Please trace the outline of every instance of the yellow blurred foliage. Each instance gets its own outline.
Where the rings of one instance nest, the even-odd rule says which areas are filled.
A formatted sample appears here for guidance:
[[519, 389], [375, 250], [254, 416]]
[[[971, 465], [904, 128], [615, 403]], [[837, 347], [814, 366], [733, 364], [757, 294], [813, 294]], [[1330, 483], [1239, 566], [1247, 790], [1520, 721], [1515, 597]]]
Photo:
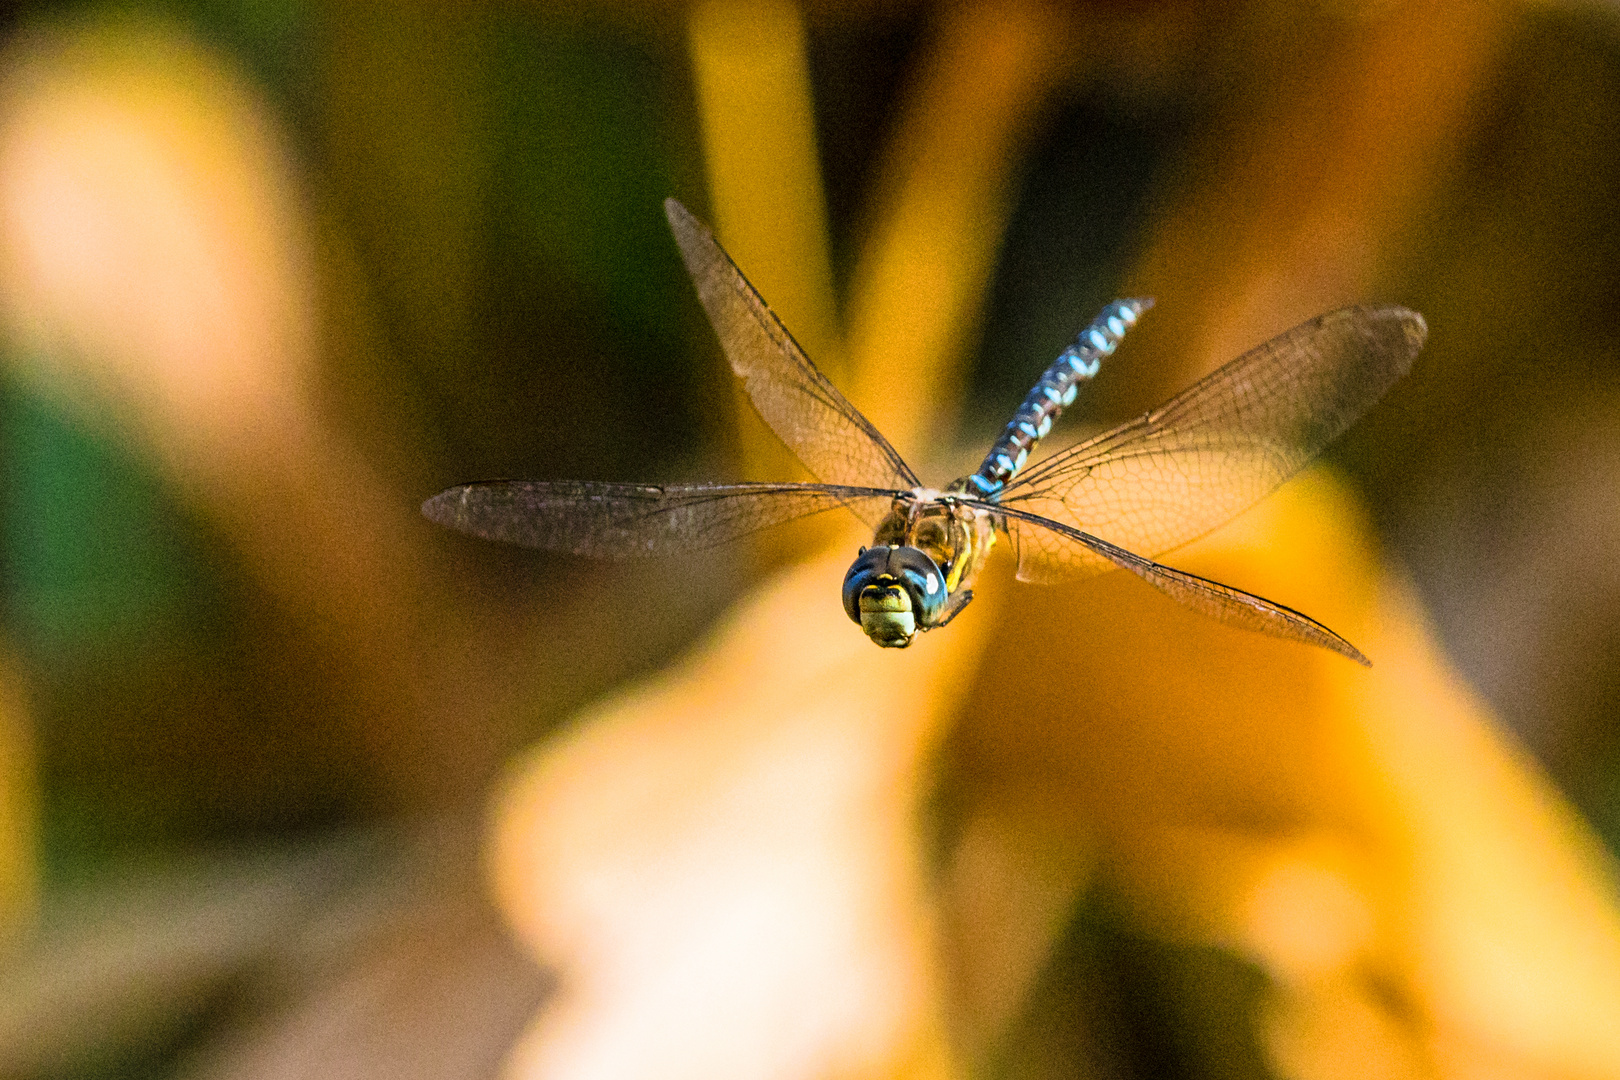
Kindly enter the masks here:
[[[1286, 1077], [1620, 1077], [1620, 924], [1611, 869], [1600, 848], [1444, 660], [1408, 587], [1381, 564], [1353, 495], [1319, 470], [1179, 556], [1175, 563], [1319, 616], [1375, 659], [1369, 673], [1333, 655], [1212, 625], [1121, 574], [1070, 588], [1034, 589], [991, 574], [965, 617], [898, 657], [873, 651], [832, 603], [849, 547], [806, 561], [759, 589], [679, 666], [581, 717], [571, 731], [522, 760], [498, 802], [492, 857], [499, 899], [521, 938], [563, 975], [562, 1002], [539, 1018], [510, 1064], [512, 1076], [955, 1076], [971, 1069], [1021, 1003], [1082, 892], [1103, 883], [1145, 934], [1228, 950], [1260, 967], [1270, 986], [1261, 1036], [1273, 1067]], [[1441, 2], [1350, 20], [1340, 64], [1287, 116], [1233, 117], [1222, 144], [1244, 148], [1167, 211], [1136, 275], [1146, 291], [1190, 299], [1150, 341], [1183, 357], [1178, 384], [1300, 317], [1351, 298], [1373, 281], [1455, 155], [1460, 119], [1501, 41], [1494, 8]], [[1053, 71], [1063, 20], [1042, 7], [984, 3], [943, 19], [901, 125], [849, 306], [853, 397], [903, 449], [921, 440], [974, 322], [1001, 227], [1020, 128]], [[963, 808], [937, 879], [924, 873], [922, 799], [943, 781]], [[1243, 208], [1234, 236], [1201, 227], [1216, 207]]]
[[10, 654], [0, 650], [0, 941], [28, 922], [34, 914], [38, 901], [38, 812], [32, 727], [21, 672]]
[[[320, 250], [318, 222], [297, 186], [285, 142], [268, 108], [224, 60], [166, 21], [119, 18], [26, 34], [12, 44], [0, 93], [0, 313], [13, 346], [6, 354], [30, 389], [151, 464], [196, 513], [230, 543], [243, 567], [281, 608], [307, 627], [323, 656], [338, 660], [363, 710], [334, 712], [353, 726], [345, 735], [382, 775], [361, 798], [389, 808], [441, 806], [464, 795], [491, 770], [497, 736], [490, 725], [466, 722], [470, 687], [504, 695], [493, 683], [453, 674], [461, 665], [481, 663], [445, 633], [447, 573], [427, 549], [427, 532], [410, 498], [400, 497], [321, 402], [315, 359], [331, 347], [316, 297], [320, 284], [357, 306], [343, 260]], [[513, 649], [524, 648], [525, 634], [491, 635]]]
[[[1019, 586], [1003, 559], [960, 620], [901, 654], [872, 648], [836, 602], [856, 532], [774, 575], [671, 667], [594, 705], [517, 762], [497, 795], [488, 856], [499, 904], [526, 948], [559, 971], [561, 989], [508, 1059], [512, 1077], [943, 1078], [973, 1073], [1026, 1003], [1061, 933], [1089, 894], [1108, 892], [1142, 935], [1230, 952], [1265, 975], [1261, 1040], [1277, 1073], [1293, 1080], [1380, 1077], [1620, 1079], [1620, 916], [1611, 861], [1440, 652], [1415, 593], [1376, 548], [1355, 495], [1325, 469], [1308, 475], [1171, 561], [1311, 613], [1364, 649], [1376, 667], [1210, 624], [1123, 574], [1060, 589]], [[533, 625], [450, 618], [454, 577], [422, 540], [424, 526], [316, 402], [320, 273], [338, 275], [267, 109], [218, 58], [158, 23], [21, 42], [0, 86], [0, 302], [36, 387], [92, 417], [109, 409], [270, 593], [356, 681], [353, 741], [380, 763], [391, 808], [444, 807], [494, 758], [506, 681], [537, 640]], [[943, 444], [1037, 117], [1059, 87], [1090, 72], [1100, 35], [1136, 18], [1152, 32], [1107, 39], [1122, 51], [1199, 47], [1186, 4], [1128, 14], [1015, 1], [940, 6], [876, 174], [840, 333], [832, 292], [802, 36], [794, 9], [708, 1], [685, 22], [721, 236], [882, 431], [922, 466], [955, 454]], [[1275, 61], [1312, 92], [1267, 109], [1246, 98], [1210, 123], [1186, 182], [1158, 207], [1129, 283], [1161, 302], [1134, 348], [1163, 358], [1131, 393], [1159, 398], [1286, 325], [1378, 286], [1458, 158], [1484, 79], [1508, 45], [1501, 5], [1435, 0], [1346, 12], [1324, 71], [1293, 55]], [[0, 657], [0, 921], [32, 903], [33, 794], [19, 684]], [[943, 788], [956, 813], [936, 852], [929, 800]], [[470, 295], [471, 255], [460, 251], [452, 287]], [[431, 242], [422, 243], [420, 287], [436, 284]], [[364, 71], [333, 85], [364, 98]]]

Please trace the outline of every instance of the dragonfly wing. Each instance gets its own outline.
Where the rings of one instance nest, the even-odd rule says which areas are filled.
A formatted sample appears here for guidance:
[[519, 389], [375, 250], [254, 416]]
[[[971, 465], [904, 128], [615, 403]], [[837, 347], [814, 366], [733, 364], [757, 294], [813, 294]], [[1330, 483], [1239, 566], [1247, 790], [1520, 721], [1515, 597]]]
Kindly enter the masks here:
[[1022, 581], [1040, 584], [1053, 584], [1080, 579], [1116, 569], [1116, 564], [1061, 532], [1033, 523], [1046, 520], [1032, 514], [1013, 516], [1010, 510], [1001, 520], [1018, 563], [1017, 578]]
[[698, 294], [733, 369], [743, 382], [755, 409], [812, 474], [824, 483], [910, 490], [921, 482], [889, 443], [820, 372], [713, 237], [709, 230], [672, 197], [665, 202], [666, 214]]
[[1027, 547], [1037, 547], [1053, 563], [1069, 565], [1078, 574], [1116, 567], [1127, 569], [1185, 606], [1226, 625], [1326, 648], [1368, 667], [1372, 663], [1355, 646], [1325, 626], [1299, 612], [1250, 593], [1160, 564], [1069, 526], [1010, 510], [1002, 520], [1019, 551], [1021, 564]]
[[435, 522], [472, 535], [522, 546], [607, 558], [650, 556], [710, 548], [776, 525], [840, 507], [875, 513], [899, 492], [818, 484], [669, 485], [659, 486], [582, 482], [513, 481], [478, 482], [451, 487], [426, 501], [422, 513]]
[[[1319, 316], [1238, 357], [1154, 411], [1034, 465], [1002, 494], [1001, 503], [1075, 528], [1127, 548], [1161, 554], [1208, 533], [1276, 489], [1344, 431], [1410, 367], [1428, 331], [1420, 314], [1398, 307], [1353, 307]], [[1040, 541], [1021, 546], [1019, 577], [1025, 580], [1051, 580], [1097, 569], [1095, 560], [1048, 552]]]

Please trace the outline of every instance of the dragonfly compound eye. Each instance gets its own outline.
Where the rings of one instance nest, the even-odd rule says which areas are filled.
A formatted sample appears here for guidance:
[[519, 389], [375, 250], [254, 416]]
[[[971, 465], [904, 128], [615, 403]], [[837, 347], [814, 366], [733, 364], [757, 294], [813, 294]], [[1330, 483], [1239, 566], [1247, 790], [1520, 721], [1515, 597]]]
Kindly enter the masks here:
[[853, 563], [844, 580], [843, 597], [846, 613], [878, 644], [890, 647], [907, 646], [918, 630], [934, 625], [943, 610], [947, 598], [943, 576], [934, 560], [916, 547], [875, 546], [861, 553]]

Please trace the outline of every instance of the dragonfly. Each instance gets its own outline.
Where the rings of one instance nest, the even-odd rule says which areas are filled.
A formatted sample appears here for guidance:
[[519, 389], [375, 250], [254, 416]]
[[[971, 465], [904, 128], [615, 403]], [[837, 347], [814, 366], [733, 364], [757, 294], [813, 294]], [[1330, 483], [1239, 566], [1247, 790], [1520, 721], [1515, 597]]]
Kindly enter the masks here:
[[790, 521], [833, 510], [850, 510], [874, 529], [871, 544], [861, 547], [842, 582], [845, 613], [880, 647], [907, 647], [921, 632], [944, 627], [970, 603], [975, 580], [998, 544], [1013, 552], [1021, 581], [1051, 583], [1124, 568], [1185, 606], [1228, 625], [1329, 649], [1367, 666], [1369, 659], [1332, 629], [1289, 607], [1153, 560], [1217, 528], [1279, 487], [1343, 432], [1409, 369], [1428, 332], [1422, 315], [1399, 306], [1349, 307], [1318, 316], [1232, 360], [1154, 410], [1029, 465], [1029, 455], [1152, 302], [1142, 298], [1109, 303], [1042, 374], [975, 472], [939, 488], [927, 487], [885, 437], [820, 372], [703, 223], [672, 197], [664, 208], [686, 266], [727, 358], [759, 414], [816, 481], [649, 485], [579, 481], [495, 480], [456, 485], [426, 500], [422, 511], [435, 522], [478, 537], [593, 557], [661, 556], [708, 549]]

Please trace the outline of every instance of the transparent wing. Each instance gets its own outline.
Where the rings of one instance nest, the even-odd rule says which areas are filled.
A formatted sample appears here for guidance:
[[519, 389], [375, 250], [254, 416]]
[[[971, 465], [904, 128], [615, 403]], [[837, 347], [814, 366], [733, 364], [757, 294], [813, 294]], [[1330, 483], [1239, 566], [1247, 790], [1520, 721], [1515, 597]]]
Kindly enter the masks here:
[[[1034, 465], [1005, 490], [998, 502], [1155, 556], [1202, 536], [1268, 495], [1337, 437], [1409, 369], [1428, 331], [1420, 314], [1398, 307], [1355, 307], [1319, 316], [1236, 358], [1156, 410]], [[1020, 548], [1019, 578], [1047, 582], [1105, 569], [1112, 560], [1092, 554], [1080, 558], [1064, 544], [1050, 550], [1044, 541], [1034, 538]]]
[[515, 480], [471, 483], [450, 488], [424, 502], [423, 514], [437, 523], [476, 536], [523, 546], [608, 558], [651, 556], [713, 547], [772, 526], [840, 507], [873, 512], [894, 498], [896, 491], [814, 484], [760, 484], [655, 486], [584, 482], [548, 482]]
[[1070, 563], [1083, 572], [1117, 567], [1129, 570], [1186, 607], [1230, 626], [1330, 649], [1365, 666], [1372, 666], [1367, 657], [1341, 636], [1302, 613], [1238, 589], [1165, 566], [1066, 525], [1009, 509], [1000, 518], [1018, 551], [1021, 566], [1027, 549], [1037, 549], [1040, 558], [1057, 564]]
[[825, 483], [903, 489], [919, 486], [920, 481], [878, 430], [821, 374], [717, 242], [710, 231], [673, 198], [665, 200], [666, 215], [704, 307], [735, 373], [744, 381], [746, 391], [759, 414], [815, 477]]

